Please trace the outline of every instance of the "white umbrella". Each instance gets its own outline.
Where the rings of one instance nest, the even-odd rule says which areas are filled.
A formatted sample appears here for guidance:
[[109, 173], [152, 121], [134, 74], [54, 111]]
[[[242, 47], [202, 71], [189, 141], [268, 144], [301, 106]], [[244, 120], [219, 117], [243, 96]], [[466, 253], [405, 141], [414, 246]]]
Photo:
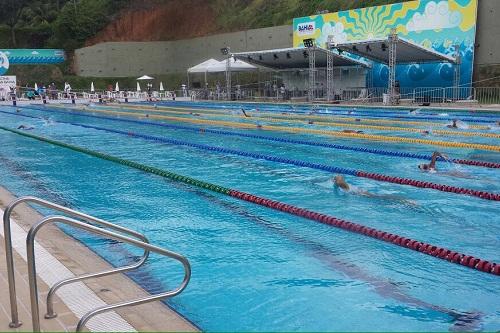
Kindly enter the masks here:
[[153, 80], [154, 78], [147, 75], [144, 75], [138, 78], [136, 79], [139, 80]]
[[35, 92], [36, 91], [38, 90], [38, 86], [36, 82], [34, 85]]
[[159, 90], [162, 91], [164, 91], [163, 83], [161, 81], [160, 83]]
[[92, 81], [91, 84], [90, 90], [91, 92], [95, 92], [94, 84]]
[[115, 92], [119, 92], [120, 91], [118, 82], [116, 82], [115, 91]]
[[137, 82], [137, 91], [140, 92], [141, 90], [141, 88], [139, 82]]

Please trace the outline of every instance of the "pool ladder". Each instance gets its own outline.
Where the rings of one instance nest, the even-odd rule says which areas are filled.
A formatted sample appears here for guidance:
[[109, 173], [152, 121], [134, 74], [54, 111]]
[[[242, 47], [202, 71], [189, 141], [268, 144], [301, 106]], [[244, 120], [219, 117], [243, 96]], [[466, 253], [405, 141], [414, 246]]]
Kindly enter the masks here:
[[37, 282], [34, 247], [35, 237], [39, 230], [46, 225], [56, 223], [62, 223], [102, 236], [135, 246], [145, 251], [138, 261], [132, 264], [95, 273], [84, 274], [59, 281], [50, 287], [47, 297], [47, 312], [44, 318], [49, 319], [57, 317], [53, 307], [53, 296], [58, 289], [65, 285], [92, 278], [96, 278], [129, 271], [136, 269], [143, 265], [148, 258], [150, 251], [173, 259], [183, 264], [184, 274], [183, 281], [176, 289], [128, 301], [102, 306], [86, 313], [78, 322], [76, 332], [81, 331], [86, 323], [93, 317], [99, 314], [119, 308], [141, 304], [173, 297], [181, 293], [186, 287], [190, 280], [191, 272], [189, 261], [183, 256], [174, 252], [149, 244], [148, 239], [142, 234], [132, 230], [36, 197], [26, 196], [17, 199], [11, 202], [4, 211], [3, 219], [8, 280], [11, 311], [11, 321], [8, 327], [17, 328], [23, 324], [19, 321], [14, 273], [14, 267], [10, 217], [15, 207], [22, 203], [31, 203], [46, 207], [70, 216], [49, 216], [45, 217], [33, 225], [28, 232], [26, 237], [28, 273], [33, 331], [40, 332], [40, 325]]

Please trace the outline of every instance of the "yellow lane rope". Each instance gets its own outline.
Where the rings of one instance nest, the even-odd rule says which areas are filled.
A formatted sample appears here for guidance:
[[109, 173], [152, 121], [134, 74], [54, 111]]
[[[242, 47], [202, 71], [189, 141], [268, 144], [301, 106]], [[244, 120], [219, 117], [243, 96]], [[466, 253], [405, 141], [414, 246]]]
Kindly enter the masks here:
[[[146, 110], [154, 112], [184, 115], [190, 115], [190, 113], [194, 113], [207, 114], [211, 117], [219, 118], [223, 117], [238, 118], [246, 121], [254, 119], [259, 119], [271, 122], [281, 123], [285, 122], [289, 123], [306, 124], [304, 121], [288, 119], [276, 119], [273, 117], [261, 117], [260, 115], [249, 117], [247, 117], [240, 115], [227, 114], [221, 115], [208, 112], [180, 112], [155, 108], [148, 108], [146, 109], [142, 108], [138, 110]], [[386, 131], [412, 132], [413, 133], [423, 133], [425, 130], [415, 128], [388, 126], [353, 124], [340, 123], [334, 122], [323, 122], [319, 123], [312, 123], [317, 126], [331, 127], [352, 128]], [[436, 129], [431, 131], [434, 134], [449, 136], [478, 137], [483, 137], [500, 139], [500, 134], [492, 133], [470, 132], [461, 131], [441, 130]], [[126, 106], [126, 109], [136, 110], [138, 108]], [[115, 108], [117, 107], [106, 107], [108, 106], [99, 108]]]
[[258, 126], [251, 124], [222, 121], [199, 119], [193, 119], [160, 115], [149, 115], [130, 112], [110, 111], [81, 108], [76, 109], [81, 110], [91, 113], [94, 112], [99, 113], [130, 116], [135, 116], [139, 118], [161, 119], [166, 120], [199, 124], [226, 126], [235, 128], [256, 129], [294, 133], [303, 133], [324, 135], [336, 137], [359, 139], [393, 142], [398, 142], [414, 144], [420, 144], [447, 147], [456, 148], [462, 148], [483, 150], [500, 152], [500, 146], [494, 145], [456, 142], [440, 141], [424, 139], [396, 137], [378, 135], [354, 133], [348, 133], [336, 131], [331, 131], [290, 127], [264, 125]]
[[[335, 121], [363, 123], [395, 124], [419, 126], [427, 127], [431, 126], [436, 127], [443, 127], [446, 123], [417, 121], [390, 120], [382, 119], [368, 119], [352, 117], [347, 117], [340, 115], [333, 114], [321, 116], [319, 115], [301, 115], [263, 112], [247, 112], [247, 113], [253, 116], [258, 116], [263, 115], [278, 119], [283, 118], [283, 119], [292, 118], [302, 120], [306, 120], [331, 121], [333, 117]], [[160, 106], [155, 107], [134, 105], [135, 106], [127, 106], [128, 109], [147, 110], [156, 110], [160, 109], [165, 110], [176, 110], [188, 112], [207, 113], [214, 113], [227, 114], [230, 109], [220, 110], [197, 108], [180, 107]], [[484, 125], [469, 125], [469, 128], [487, 130], [491, 128]], [[119, 106], [119, 104], [107, 104], [114, 106]]]

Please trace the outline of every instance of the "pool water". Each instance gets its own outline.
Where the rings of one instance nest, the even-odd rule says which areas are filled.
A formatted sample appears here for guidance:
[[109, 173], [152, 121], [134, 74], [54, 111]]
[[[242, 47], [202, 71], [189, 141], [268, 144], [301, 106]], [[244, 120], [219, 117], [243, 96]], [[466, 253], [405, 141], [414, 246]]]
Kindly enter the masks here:
[[[500, 284], [497, 276], [480, 272], [360, 235], [179, 183], [110, 162], [0, 130], [0, 183], [17, 195], [35, 195], [64, 204], [144, 233], [153, 243], [185, 255], [192, 264], [193, 274], [188, 289], [167, 303], [204, 331], [399, 331], [498, 330], [500, 326]], [[0, 107], [0, 124], [11, 129], [25, 123], [35, 127], [30, 133], [98, 151], [231, 188], [287, 203], [500, 263], [500, 207], [498, 202], [471, 197], [347, 176], [347, 183], [376, 196], [357, 195], [334, 188], [331, 172], [147, 140], [136, 136], [109, 132], [101, 129], [118, 130], [317, 163], [499, 193], [499, 170], [439, 162], [440, 170], [462, 174], [466, 179], [443, 173], [421, 173], [417, 167], [422, 160], [279, 142], [239, 136], [226, 136], [196, 129], [201, 127], [257, 135], [426, 154], [439, 150], [454, 158], [500, 161], [498, 152], [480, 150], [364, 140], [307, 134], [200, 124], [176, 120], [143, 119], [144, 123], [126, 122], [142, 112], [122, 106], [114, 111], [131, 113], [117, 116], [108, 108], [92, 106], [77, 114], [67, 108], [24, 108]], [[176, 263], [153, 256], [146, 266], [130, 276], [149, 291], [154, 292], [176, 287], [183, 275]], [[114, 265], [136, 256], [138, 251], [76, 231], [78, 238]], [[378, 114], [395, 120], [409, 117], [430, 118], [443, 111], [422, 111], [416, 116], [402, 110], [357, 110], [356, 116], [375, 119]], [[482, 125], [492, 124], [493, 130], [466, 130], [494, 134], [495, 113], [449, 112], [453, 116], [480, 120]], [[201, 109], [238, 110], [239, 104], [168, 102], [164, 104]], [[498, 145], [498, 139], [479, 137], [435, 137], [431, 139]], [[299, 107], [253, 104], [254, 108], [271, 112], [308, 112]], [[251, 123], [255, 120], [195, 115], [173, 115], [186, 120], [207, 119]], [[413, 133], [366, 129], [365, 133], [405, 137], [418, 137]], [[347, 114], [344, 109], [330, 108], [332, 122], [340, 114]], [[155, 126], [159, 123], [190, 127], [194, 130]], [[308, 127], [284, 121], [276, 126]], [[157, 110], [148, 110], [148, 115], [163, 114]]]

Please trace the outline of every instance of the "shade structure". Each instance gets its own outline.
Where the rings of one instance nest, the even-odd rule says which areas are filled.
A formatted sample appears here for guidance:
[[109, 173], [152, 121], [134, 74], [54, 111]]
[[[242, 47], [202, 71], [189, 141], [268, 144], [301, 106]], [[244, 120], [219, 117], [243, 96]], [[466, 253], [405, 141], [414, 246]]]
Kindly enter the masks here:
[[[433, 62], [448, 62], [453, 63], [457, 60], [453, 57], [425, 47], [398, 36], [397, 43], [397, 53], [396, 64], [420, 63]], [[345, 51], [356, 55], [364, 57], [377, 62], [385, 63], [389, 63], [389, 37], [364, 40], [352, 41], [333, 45], [331, 45], [341, 51]]]
[[118, 82], [116, 82], [115, 88], [115, 92], [119, 92], [120, 91]]
[[164, 91], [164, 87], [162, 82], [160, 82], [159, 90], [162, 91]]
[[141, 90], [141, 88], [139, 82], [137, 82], [137, 86], [136, 89], [139, 93]]
[[[231, 71], [234, 72], [240, 72], [253, 71], [258, 69], [257, 67], [239, 59], [233, 57], [231, 58], [230, 59]], [[226, 60], [223, 60], [215, 64], [209, 68], [208, 68], [207, 72], [210, 73], [225, 72], [226, 70]]]
[[219, 61], [216, 60], [212, 58], [210, 59], [209, 59], [188, 69], [188, 73], [204, 73], [208, 72], [209, 68], [219, 64]]
[[91, 92], [95, 92], [94, 84], [92, 81], [91, 84], [90, 90]]
[[136, 79], [139, 80], [153, 80], [154, 78], [150, 76], [146, 75], [144, 75]]
[[[254, 64], [274, 69], [282, 70], [300, 68], [309, 68], [308, 50], [304, 48], [285, 48], [281, 49], [276, 49], [234, 53], [233, 55], [238, 59]], [[370, 67], [366, 62], [335, 53], [325, 49], [315, 47], [313, 51], [316, 51], [315, 60], [315, 67], [327, 67], [327, 57], [329, 54], [332, 58], [332, 66], [355, 66]]]

